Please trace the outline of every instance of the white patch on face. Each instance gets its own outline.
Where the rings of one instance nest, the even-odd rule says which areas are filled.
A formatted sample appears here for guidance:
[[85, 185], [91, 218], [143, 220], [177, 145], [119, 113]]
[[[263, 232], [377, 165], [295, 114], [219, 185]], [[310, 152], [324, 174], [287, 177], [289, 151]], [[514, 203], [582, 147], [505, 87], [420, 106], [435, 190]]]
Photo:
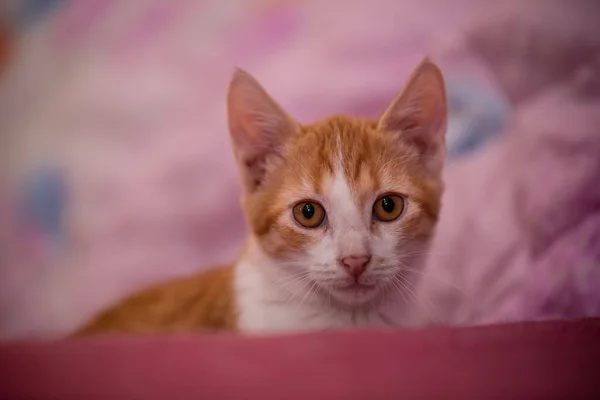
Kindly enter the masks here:
[[341, 141], [338, 135], [338, 157], [334, 174], [326, 192], [326, 196], [330, 204], [330, 224], [338, 258], [340, 259], [347, 256], [369, 254], [368, 242], [370, 235], [369, 224], [370, 226], [370, 216], [365, 213], [356, 202], [353, 196], [348, 182], [342, 166]]
[[[395, 288], [394, 280], [400, 271], [402, 264], [414, 267], [410, 259], [399, 253], [412, 253], [416, 251], [397, 234], [402, 225], [401, 220], [388, 223], [378, 222], [378, 234], [373, 232], [372, 204], [381, 193], [372, 193], [370, 199], [359, 205], [352, 192], [351, 187], [342, 165], [342, 155], [338, 153], [334, 171], [331, 175], [324, 176], [321, 185], [322, 190], [318, 194], [310, 179], [303, 181], [300, 186], [288, 187], [279, 192], [279, 201], [290, 205], [290, 212], [281, 217], [291, 228], [313, 237], [315, 244], [308, 247], [301, 253], [290, 254], [288, 259], [275, 262], [263, 262], [270, 267], [264, 269], [271, 281], [286, 292], [290, 302], [299, 301], [304, 304], [336, 301], [340, 305], [351, 310], [355, 307], [371, 304]], [[301, 227], [294, 221], [291, 206], [300, 201], [310, 199], [322, 204], [326, 212], [325, 226], [315, 229], [306, 229]], [[340, 262], [343, 257], [370, 255], [371, 260], [365, 272], [356, 280]], [[383, 184], [383, 191], [404, 193], [402, 182]], [[413, 214], [416, 210], [408, 206], [407, 212]], [[356, 288], [356, 283], [363, 285]]]
[[[338, 151], [338, 157], [334, 173], [323, 183], [323, 204], [327, 213], [326, 229], [318, 245], [309, 250], [309, 271], [311, 279], [318, 283], [320, 288], [344, 303], [361, 303], [367, 300], [376, 290], [353, 290], [347, 289], [357, 283], [340, 262], [344, 257], [370, 255], [370, 249], [371, 233], [370, 228], [371, 220], [370, 210], [364, 210], [362, 206], [356, 203], [342, 166], [342, 155]], [[359, 279], [358, 283], [364, 283], [363, 281], [368, 274], [364, 273]], [[338, 149], [342, 148], [338, 141]]]
[[[319, 239], [318, 244], [309, 250], [307, 263], [310, 279], [331, 296], [344, 304], [359, 305], [373, 300], [384, 291], [392, 289], [399, 283], [394, 282], [403, 265], [411, 264], [410, 259], [399, 253], [399, 244], [402, 249], [402, 239], [398, 237], [398, 231], [401, 220], [388, 223], [378, 221], [379, 235], [372, 231], [372, 205], [379, 193], [373, 193], [372, 198], [364, 204], [357, 204], [342, 166], [342, 157], [339, 153], [335, 172], [323, 185], [322, 201], [327, 213], [327, 229]], [[356, 281], [338, 261], [345, 257], [371, 255], [371, 261], [366, 270]], [[347, 289], [356, 283], [366, 286], [355, 290]], [[414, 252], [411, 246], [406, 246], [407, 253]], [[408, 213], [416, 211], [407, 209]]]

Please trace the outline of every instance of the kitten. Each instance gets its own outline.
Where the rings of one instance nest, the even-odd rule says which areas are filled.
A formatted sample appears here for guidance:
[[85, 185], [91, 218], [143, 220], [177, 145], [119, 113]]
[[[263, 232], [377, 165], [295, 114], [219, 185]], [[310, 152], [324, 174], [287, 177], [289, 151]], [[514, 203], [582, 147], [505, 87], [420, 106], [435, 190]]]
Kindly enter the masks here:
[[243, 206], [251, 232], [241, 256], [236, 264], [148, 289], [125, 300], [101, 314], [79, 331], [79, 335], [97, 332], [140, 332], [198, 330], [255, 332], [280, 332], [352, 327], [406, 326], [411, 310], [412, 289], [418, 276], [438, 218], [443, 188], [441, 177], [445, 156], [445, 139], [447, 108], [443, 77], [437, 66], [426, 58], [414, 71], [402, 93], [395, 99], [378, 121], [338, 116], [309, 125], [301, 125], [289, 116], [248, 73], [237, 69], [231, 81], [228, 94], [229, 129], [244, 188]]

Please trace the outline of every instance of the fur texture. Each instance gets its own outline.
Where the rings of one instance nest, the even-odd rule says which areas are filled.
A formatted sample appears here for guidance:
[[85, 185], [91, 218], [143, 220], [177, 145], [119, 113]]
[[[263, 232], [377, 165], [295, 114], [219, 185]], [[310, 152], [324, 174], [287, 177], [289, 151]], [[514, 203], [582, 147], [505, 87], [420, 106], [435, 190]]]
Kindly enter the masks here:
[[[86, 333], [109, 330], [140, 331], [205, 328], [251, 332], [315, 330], [356, 326], [397, 326], [407, 324], [414, 295], [413, 289], [438, 218], [443, 187], [441, 175], [445, 155], [446, 99], [441, 71], [431, 62], [425, 59], [416, 69], [405, 88], [377, 121], [337, 116], [309, 125], [302, 125], [289, 116], [267, 93], [253, 77], [241, 70], [235, 71], [228, 93], [228, 118], [231, 136], [244, 190], [243, 205], [251, 232], [245, 249], [234, 269], [217, 270], [199, 277], [154, 288], [128, 299], [102, 315], [81, 332]], [[319, 209], [323, 218], [310, 228], [299, 219], [299, 208], [306, 205]], [[353, 260], [361, 260], [358, 274]]]
[[236, 320], [232, 282], [233, 270], [232, 266], [219, 268], [193, 277], [178, 280], [154, 287], [129, 297], [114, 307], [100, 314], [91, 322], [79, 330], [77, 334], [82, 336], [99, 332], [110, 333], [141, 332], [176, 332], [200, 329], [212, 331], [230, 331], [236, 329]]

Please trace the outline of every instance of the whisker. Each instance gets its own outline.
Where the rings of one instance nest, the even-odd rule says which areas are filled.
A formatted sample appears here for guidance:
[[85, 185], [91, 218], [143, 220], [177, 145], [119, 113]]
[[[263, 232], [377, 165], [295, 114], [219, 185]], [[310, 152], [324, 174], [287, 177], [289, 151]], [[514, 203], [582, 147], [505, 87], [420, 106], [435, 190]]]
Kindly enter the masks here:
[[306, 265], [306, 263], [297, 261], [290, 261], [286, 262], [280, 262], [275, 265], [275, 266], [279, 267], [292, 266], [301, 266]]
[[[404, 258], [414, 256], [426, 255], [429, 256], [433, 255], [438, 256], [453, 256], [457, 254], [457, 252], [453, 252], [445, 251], [443, 252], [435, 250], [435, 251], [431, 250], [427, 250], [425, 251], [417, 252], [403, 253], [399, 255], [400, 257]], [[404, 238], [408, 238], [406, 237], [400, 237], [401, 239]]]
[[308, 281], [308, 276], [306, 275], [302, 275], [304, 276], [296, 277], [296, 278], [289, 281], [285, 282], [278, 286], [277, 287], [278, 289], [282, 289], [295, 283], [299, 283], [306, 280]]
[[310, 282], [311, 281], [307, 279], [303, 281], [303, 285], [286, 301], [285, 306], [286, 306], [294, 299], [297, 294], [307, 286]]
[[310, 287], [303, 298], [302, 299], [298, 305], [297, 308], [299, 308], [301, 307], [303, 303], [310, 294], [316, 285], [316, 281], [313, 281], [312, 285]]
[[409, 308], [410, 304], [410, 303], [407, 298], [404, 294], [401, 286], [398, 285], [395, 281], [396, 280], [391, 280], [392, 284], [397, 291], [401, 296], [404, 301]]
[[275, 283], [279, 283], [284, 282], [292, 278], [294, 278], [300, 276], [307, 275], [310, 273], [307, 271], [301, 271], [296, 273], [287, 275], [284, 277], [273, 282]]
[[435, 323], [439, 323], [439, 319], [436, 315], [432, 310], [433, 306], [430, 304], [425, 304], [425, 301], [420, 298], [414, 291], [410, 286], [410, 281], [404, 275], [400, 274], [396, 276], [397, 281], [402, 287], [406, 289], [407, 293], [411, 295], [423, 308], [427, 312], [431, 318]]
[[436, 274], [432, 273], [427, 273], [427, 270], [423, 271], [411, 268], [400, 263], [403, 270], [408, 272], [417, 274], [422, 276], [429, 277], [436, 279], [440, 282], [453, 288], [460, 292], [464, 296], [467, 298], [469, 297], [464, 289], [446, 279], [442, 279], [442, 277]]

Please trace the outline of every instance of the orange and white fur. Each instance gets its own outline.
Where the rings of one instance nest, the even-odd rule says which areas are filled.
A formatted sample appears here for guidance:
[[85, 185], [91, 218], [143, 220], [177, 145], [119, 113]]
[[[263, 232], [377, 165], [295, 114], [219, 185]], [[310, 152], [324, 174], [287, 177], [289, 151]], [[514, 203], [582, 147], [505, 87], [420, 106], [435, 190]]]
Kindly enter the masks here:
[[105, 332], [144, 332], [200, 330], [252, 332], [259, 333], [316, 330], [339, 328], [400, 326], [407, 325], [415, 306], [413, 288], [422, 271], [424, 258], [438, 219], [443, 188], [441, 176], [444, 162], [447, 109], [443, 77], [437, 66], [426, 59], [416, 68], [404, 89], [378, 120], [336, 116], [308, 125], [302, 125], [289, 116], [248, 73], [237, 69], [231, 81], [228, 94], [229, 129], [244, 188], [243, 206], [251, 232], [241, 256], [235, 264], [151, 288], [130, 297], [102, 313], [78, 331], [78, 335]]

